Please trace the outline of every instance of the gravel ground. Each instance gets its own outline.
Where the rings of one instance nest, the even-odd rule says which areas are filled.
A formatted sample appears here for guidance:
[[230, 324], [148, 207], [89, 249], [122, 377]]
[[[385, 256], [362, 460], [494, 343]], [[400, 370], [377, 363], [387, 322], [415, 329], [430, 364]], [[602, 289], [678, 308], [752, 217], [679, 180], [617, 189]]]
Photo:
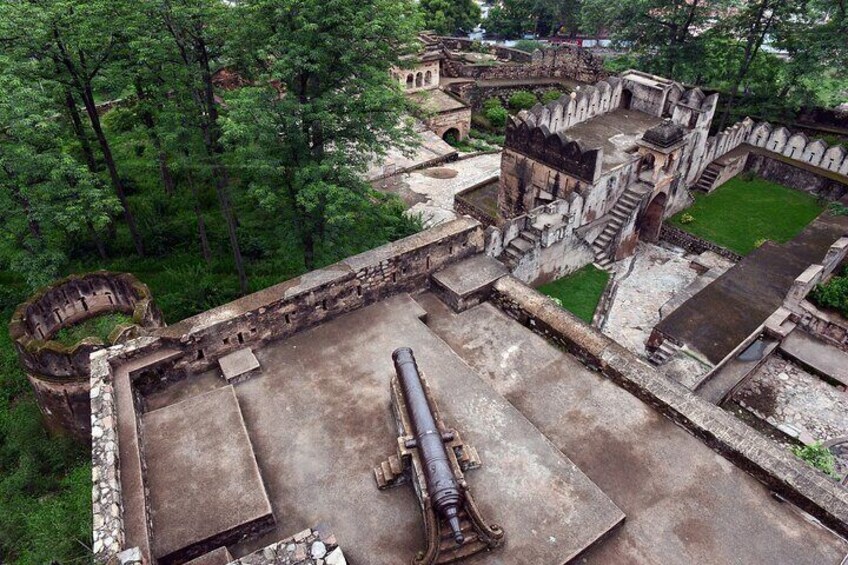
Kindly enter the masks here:
[[773, 426], [788, 425], [816, 440], [826, 441], [848, 435], [848, 395], [843, 391], [831, 385], [797, 365], [778, 356], [771, 356], [750, 380], [733, 398], [739, 405]]

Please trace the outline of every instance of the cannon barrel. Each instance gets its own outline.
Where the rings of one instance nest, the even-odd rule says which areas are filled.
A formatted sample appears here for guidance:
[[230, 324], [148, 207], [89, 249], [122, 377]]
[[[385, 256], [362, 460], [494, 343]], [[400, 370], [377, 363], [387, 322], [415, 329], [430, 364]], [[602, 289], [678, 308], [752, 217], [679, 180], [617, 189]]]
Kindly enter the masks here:
[[412, 351], [408, 346], [394, 350], [392, 357], [413, 428], [415, 442], [421, 458], [425, 481], [435, 511], [448, 522], [457, 545], [465, 542], [460, 527], [458, 513], [463, 501], [463, 495], [455, 476], [444, 443], [444, 439], [437, 425], [423, 387], [417, 365]]

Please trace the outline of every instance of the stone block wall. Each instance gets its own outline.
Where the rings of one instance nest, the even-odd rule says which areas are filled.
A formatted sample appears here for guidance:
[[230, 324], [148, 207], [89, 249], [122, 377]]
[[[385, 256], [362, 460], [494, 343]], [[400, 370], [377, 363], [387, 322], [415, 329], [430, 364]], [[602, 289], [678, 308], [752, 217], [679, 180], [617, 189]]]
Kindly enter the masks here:
[[700, 398], [691, 391], [660, 373], [627, 350], [558, 306], [550, 299], [524, 285], [508, 275], [495, 283], [490, 301], [511, 317], [577, 357], [585, 364], [601, 372], [617, 384], [683, 427], [713, 449], [842, 536], [848, 535], [848, 491], [818, 471], [777, 446], [731, 414]]
[[285, 539], [233, 561], [228, 565], [346, 565], [347, 561], [333, 534], [325, 528], [317, 527], [302, 531], [289, 538]]
[[14, 312], [9, 329], [21, 365], [27, 374], [48, 427], [56, 431], [65, 431], [81, 438], [87, 438], [89, 430], [89, 359], [91, 354], [107, 345], [95, 338], [88, 338], [71, 346], [66, 346], [50, 339], [61, 329], [105, 313], [116, 312], [132, 315], [134, 324], [142, 331], [165, 325], [161, 313], [153, 301], [149, 289], [130, 274], [100, 271], [80, 276], [74, 275], [59, 281], [35, 294]]
[[186, 353], [184, 364], [194, 370], [204, 370], [214, 365], [219, 357], [240, 348], [287, 337], [331, 318], [381, 300], [391, 295], [426, 288], [430, 274], [453, 263], [483, 251], [483, 232], [480, 223], [470, 218], [462, 218], [441, 225], [274, 286], [162, 329], [157, 334], [165, 339], [177, 341]]
[[466, 138], [471, 128], [471, 118], [472, 112], [470, 107], [465, 107], [460, 109], [452, 111], [439, 113], [427, 118], [426, 124], [435, 134], [441, 138], [451, 129], [456, 129], [459, 133], [458, 139], [462, 140]]
[[752, 172], [765, 179], [802, 191], [831, 200], [838, 200], [848, 192], [848, 177], [843, 181], [836, 176], [825, 176], [812, 170], [800, 167], [798, 162], [776, 153], [772, 158], [766, 153], [756, 153], [752, 152], [748, 156], [745, 169]]
[[660, 232], [660, 239], [674, 245], [682, 248], [691, 253], [698, 254], [708, 251], [710, 251], [735, 262], [741, 261], [742, 255], [707, 240], [705, 240], [667, 223], [663, 223]]

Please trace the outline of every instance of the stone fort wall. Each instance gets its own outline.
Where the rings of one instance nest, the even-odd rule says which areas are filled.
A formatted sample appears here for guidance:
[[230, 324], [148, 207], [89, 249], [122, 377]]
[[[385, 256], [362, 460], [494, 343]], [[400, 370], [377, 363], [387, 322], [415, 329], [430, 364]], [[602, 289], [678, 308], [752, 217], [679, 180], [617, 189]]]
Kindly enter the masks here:
[[[132, 316], [134, 324], [141, 328], [157, 328], [164, 325], [161, 313], [153, 302], [149, 289], [130, 274], [100, 271], [80, 276], [74, 275], [60, 281], [38, 292], [16, 310], [8, 327], [20, 362], [27, 374], [48, 427], [56, 431], [63, 430], [83, 438], [87, 437], [90, 428], [89, 385], [89, 359], [91, 354], [107, 345], [95, 338], [88, 338], [71, 346], [66, 346], [50, 339], [61, 329], [105, 313], [120, 312]], [[138, 334], [130, 330], [115, 339]]]
[[688, 389], [658, 372], [632, 353], [558, 306], [550, 299], [528, 287], [512, 277], [506, 275], [495, 283], [490, 301], [511, 317], [577, 357], [586, 365], [599, 371], [623, 388], [690, 432], [710, 447], [842, 536], [848, 534], [848, 494], [840, 485], [798, 459], [790, 452], [777, 446], [731, 414], [699, 397]]
[[263, 290], [162, 329], [157, 334], [164, 339], [176, 341], [185, 353], [181, 366], [197, 372], [212, 367], [221, 356], [252, 344], [285, 338], [336, 316], [349, 312], [398, 293], [415, 291], [427, 287], [429, 275], [455, 262], [481, 252], [484, 245], [482, 227], [478, 221], [465, 217], [441, 225]]
[[[458, 65], [446, 65], [446, 76], [479, 80], [526, 80], [540, 78], [560, 78], [592, 83], [606, 78], [610, 75], [603, 69], [603, 60], [585, 49], [571, 45], [549, 46], [530, 54], [520, 50], [496, 46], [488, 48], [499, 60], [522, 64], [488, 65], [462, 64]], [[460, 38], [440, 38], [444, 46], [450, 50], [472, 51], [475, 45], [472, 40]]]

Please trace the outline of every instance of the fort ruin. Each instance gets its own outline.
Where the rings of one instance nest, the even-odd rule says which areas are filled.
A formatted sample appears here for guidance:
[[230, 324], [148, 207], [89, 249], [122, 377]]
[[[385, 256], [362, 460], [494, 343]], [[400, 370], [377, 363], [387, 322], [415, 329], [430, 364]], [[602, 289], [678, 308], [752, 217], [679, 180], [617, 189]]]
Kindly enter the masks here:
[[[410, 449], [392, 414], [392, 350], [413, 348], [439, 412], [476, 451], [474, 470], [464, 475], [483, 516], [495, 518], [507, 537], [495, 553], [477, 552], [467, 563], [661, 562], [834, 562], [848, 553], [848, 491], [718, 405], [702, 385], [683, 382], [661, 368], [680, 349], [700, 347], [680, 338], [707, 333], [697, 323], [689, 334], [663, 330], [699, 299], [730, 285], [747, 266], [738, 255], [665, 224], [663, 220], [692, 204], [692, 191], [709, 192], [746, 169], [837, 201], [848, 190], [848, 156], [844, 149], [748, 119], [709, 136], [718, 96], [637, 71], [607, 77], [597, 60], [575, 47], [530, 55], [492, 48], [498, 66], [462, 63], [463, 40], [429, 38], [422, 55], [394, 73], [410, 96], [443, 95], [462, 104], [428, 126], [465, 135], [464, 120], [491, 88], [572, 83], [573, 92], [510, 118], [498, 176], [458, 192], [455, 219], [165, 327], [147, 291], [123, 276], [103, 276], [23, 306], [12, 323], [24, 364], [31, 363], [32, 340], [51, 336], [58, 322], [71, 323], [108, 287], [121, 309], [133, 311], [147, 335], [85, 353], [89, 387], [75, 379], [75, 395], [89, 394], [93, 471], [94, 556], [98, 563], [317, 563], [413, 563], [430, 531], [422, 520], [420, 483], [379, 492], [379, 472], [415, 484], [415, 478], [385, 455]], [[696, 253], [724, 254], [733, 266], [682, 302], [655, 327], [645, 355], [634, 353], [531, 288], [590, 264], [609, 269], [645, 244], [662, 240]], [[722, 356], [713, 356], [709, 382], [758, 339], [784, 342], [798, 327], [844, 352], [848, 330], [805, 301], [812, 287], [832, 274], [848, 253], [848, 225], [841, 219], [819, 218], [796, 261], [786, 261], [790, 246], [765, 245], [761, 253], [786, 266], [774, 301], [748, 316]], [[498, 203], [493, 211], [474, 205], [468, 191], [483, 191]], [[697, 322], [715, 321], [706, 306]], [[66, 428], [83, 412], [68, 411]]]

